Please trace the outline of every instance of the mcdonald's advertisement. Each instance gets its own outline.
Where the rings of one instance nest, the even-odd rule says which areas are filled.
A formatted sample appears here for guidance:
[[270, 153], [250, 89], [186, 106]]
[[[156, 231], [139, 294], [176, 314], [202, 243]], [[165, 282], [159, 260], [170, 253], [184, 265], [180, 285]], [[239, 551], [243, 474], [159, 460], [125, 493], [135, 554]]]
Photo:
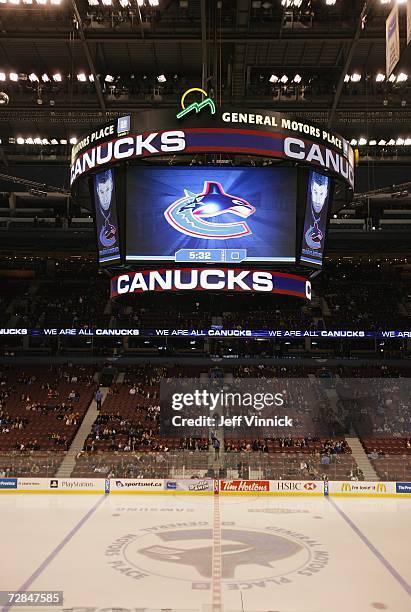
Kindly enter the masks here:
[[[399, 495], [395, 482], [375, 481], [377, 482], [363, 481], [329, 481], [329, 496], [352, 496], [375, 497], [396, 497]], [[404, 498], [408, 493], [403, 493]], [[408, 495], [411, 497], [411, 491]]]

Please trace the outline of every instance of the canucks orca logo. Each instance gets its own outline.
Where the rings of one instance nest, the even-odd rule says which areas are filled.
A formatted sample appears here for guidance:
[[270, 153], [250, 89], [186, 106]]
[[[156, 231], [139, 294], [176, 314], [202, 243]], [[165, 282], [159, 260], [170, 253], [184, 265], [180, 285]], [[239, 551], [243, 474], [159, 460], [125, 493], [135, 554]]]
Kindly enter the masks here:
[[[302, 545], [287, 538], [278, 535], [238, 529], [223, 529], [221, 535], [222, 579], [234, 579], [238, 568], [243, 565], [255, 565], [265, 568], [272, 569], [282, 561], [300, 553], [303, 549]], [[205, 578], [211, 578], [212, 564], [212, 529], [198, 529], [194, 531], [180, 530], [158, 533], [157, 537], [161, 543], [145, 548], [141, 548], [138, 553], [148, 558], [172, 564], [191, 566], [196, 569], [199, 575]], [[193, 542], [197, 540], [202, 543], [199, 547], [186, 548], [180, 545], [188, 540]]]
[[305, 239], [308, 246], [312, 249], [318, 250], [322, 246], [321, 242], [324, 236], [321, 230], [318, 225], [318, 221], [315, 221], [313, 227], [311, 224], [305, 235]]
[[164, 214], [167, 221], [174, 229], [186, 235], [206, 239], [226, 240], [252, 234], [251, 230], [245, 221], [225, 221], [233, 216], [246, 219], [255, 212], [256, 208], [243, 198], [226, 193], [220, 182], [205, 181], [202, 193], [196, 194], [184, 189], [185, 196], [176, 201], [168, 207]]

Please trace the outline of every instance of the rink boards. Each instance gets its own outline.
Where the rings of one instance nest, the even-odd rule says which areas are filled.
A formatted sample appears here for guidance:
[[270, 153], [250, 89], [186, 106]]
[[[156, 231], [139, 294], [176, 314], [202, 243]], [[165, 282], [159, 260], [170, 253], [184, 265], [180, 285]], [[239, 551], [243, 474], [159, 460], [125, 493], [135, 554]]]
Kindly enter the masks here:
[[228, 495], [327, 496], [396, 497], [411, 497], [411, 482], [355, 481], [323, 481], [285, 480], [207, 479], [128, 479], [116, 478], [112, 479], [96, 478], [34, 478], [24, 477], [10, 478], [0, 478], [0, 493], [67, 494], [162, 494], [167, 493], [178, 494], [211, 495], [215, 494]]

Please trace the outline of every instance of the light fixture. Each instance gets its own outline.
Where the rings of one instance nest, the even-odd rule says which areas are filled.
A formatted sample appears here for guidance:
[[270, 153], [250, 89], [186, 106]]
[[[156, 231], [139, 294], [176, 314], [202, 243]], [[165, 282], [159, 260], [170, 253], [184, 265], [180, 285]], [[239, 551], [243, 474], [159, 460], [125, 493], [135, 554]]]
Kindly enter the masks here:
[[23, 145], [25, 141], [24, 138], [20, 137], [19, 136], [16, 140], [17, 144], [22, 145]]
[[149, 0], [149, 5], [152, 7], [158, 7], [159, 5], [159, 0]]
[[410, 146], [411, 144], [411, 138], [406, 138], [404, 141], [404, 145], [406, 146]]
[[111, 6], [112, 4], [112, 0], [102, 0], [102, 4], [105, 6]]
[[355, 146], [359, 143], [358, 142], [357, 140], [353, 138], [354, 139], [351, 139], [350, 144], [351, 146]]
[[361, 146], [363, 146], [367, 144], [367, 139], [366, 139], [363, 137], [361, 137], [358, 141], [358, 145]]
[[114, 80], [114, 76], [113, 76], [109, 74], [107, 74], [105, 78], [105, 82], [110, 83], [112, 83]]
[[99, 4], [99, 0], [88, 0], [88, 4], [91, 6], [98, 6]]
[[377, 142], [374, 138], [373, 140], [370, 140], [369, 143], [370, 146], [374, 146], [378, 143]]
[[395, 82], [396, 80], [396, 76], [393, 74], [391, 74], [388, 79], [389, 82]]
[[271, 74], [270, 79], [269, 77], [269, 82], [272, 83], [277, 83], [279, 79], [277, 78], [279, 77], [274, 74]]
[[62, 75], [60, 73], [56, 73], [52, 75], [54, 76], [52, 77], [55, 82], [61, 82], [62, 80]]
[[355, 83], [355, 82], [359, 82], [361, 79], [361, 75], [358, 73], [353, 73], [350, 78], [351, 78], [351, 81]]
[[401, 146], [404, 145], [404, 139], [400, 137], [396, 139], [396, 145], [397, 145]]
[[127, 0], [120, 0], [120, 5], [124, 8], [128, 6], [129, 5], [129, 1]]
[[406, 73], [402, 72], [397, 75], [397, 83], [404, 82], [406, 82], [408, 78], [408, 75]]
[[4, 72], [0, 72], [0, 81], [5, 81], [6, 79], [6, 74]]
[[297, 73], [294, 77], [293, 81], [296, 83], [300, 83], [302, 81], [302, 77], [298, 74]]
[[63, 145], [67, 145], [67, 140], [65, 139], [60, 139], [60, 144]]
[[47, 74], [45, 73], [44, 73], [41, 78], [43, 82], [49, 82], [50, 80]]
[[385, 75], [382, 73], [378, 73], [375, 78], [376, 82], [383, 82], [385, 79]]
[[166, 76], [163, 74], [161, 74], [157, 76], [157, 81], [160, 83], [165, 83], [167, 80]]
[[69, 143], [73, 145], [77, 144], [77, 138], [75, 137], [71, 137], [69, 142], [71, 142]]
[[38, 78], [36, 74], [34, 73], [30, 73], [28, 79], [32, 82], [38, 82], [39, 79]]
[[4, 92], [0, 92], [0, 105], [4, 106], [8, 104], [9, 102], [9, 98], [8, 94]]
[[82, 82], [86, 82], [87, 80], [87, 78], [84, 72], [82, 73], [78, 73], [77, 76], [78, 81]]
[[395, 141], [394, 139], [390, 139], [387, 143], [387, 145], [391, 146], [395, 145]]
[[281, 83], [286, 84], [288, 81], [288, 76], [286, 75], [282, 75], [281, 79], [280, 80]]
[[385, 139], [380, 139], [378, 143], [379, 146], [383, 146], [387, 144]]
[[90, 74], [89, 77], [88, 76], [90, 82], [94, 82], [94, 75], [92, 74]]
[[52, 145], [56, 145], [58, 144], [58, 140], [56, 139], [52, 139], [51, 142]]

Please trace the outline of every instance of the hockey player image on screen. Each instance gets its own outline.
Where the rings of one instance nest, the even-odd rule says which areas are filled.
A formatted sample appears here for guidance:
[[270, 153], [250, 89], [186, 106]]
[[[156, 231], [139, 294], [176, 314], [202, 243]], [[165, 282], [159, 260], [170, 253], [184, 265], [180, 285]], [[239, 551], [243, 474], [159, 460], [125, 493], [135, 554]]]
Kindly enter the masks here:
[[113, 256], [119, 253], [118, 236], [117, 210], [116, 205], [113, 170], [109, 169], [94, 176], [96, 211], [97, 237], [98, 235], [100, 261], [104, 261], [105, 257], [109, 255]]
[[322, 260], [327, 219], [330, 187], [330, 178], [322, 174], [315, 172], [310, 172], [304, 228], [302, 255], [301, 260], [321, 264]]

